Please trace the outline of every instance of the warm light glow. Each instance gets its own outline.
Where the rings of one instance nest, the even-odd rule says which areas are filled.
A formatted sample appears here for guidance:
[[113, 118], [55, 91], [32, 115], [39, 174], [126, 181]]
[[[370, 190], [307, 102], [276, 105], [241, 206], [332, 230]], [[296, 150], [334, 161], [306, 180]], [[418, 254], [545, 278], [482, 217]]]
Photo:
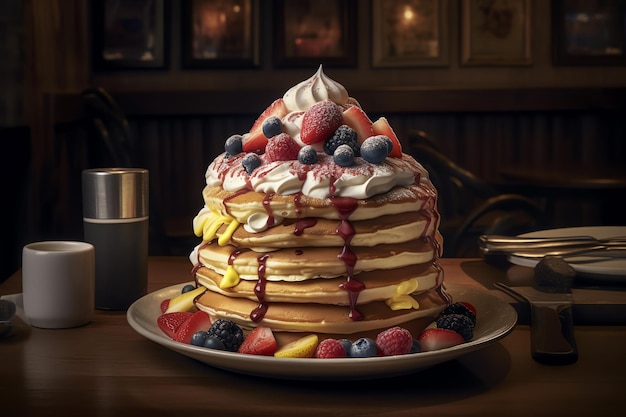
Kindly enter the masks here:
[[233, 10], [235, 13], [239, 13], [241, 10], [241, 6], [237, 4], [233, 6]]
[[413, 20], [415, 16], [415, 15], [411, 7], [407, 5], [408, 6], [405, 6], [403, 13], [403, 17], [405, 21], [407, 23]]

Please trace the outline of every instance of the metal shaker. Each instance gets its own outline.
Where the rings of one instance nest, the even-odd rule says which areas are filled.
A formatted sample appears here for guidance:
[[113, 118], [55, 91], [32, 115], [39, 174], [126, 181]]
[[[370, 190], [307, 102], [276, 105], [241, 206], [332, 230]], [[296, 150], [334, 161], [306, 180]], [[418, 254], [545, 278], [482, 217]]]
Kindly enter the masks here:
[[122, 310], [126, 309], [137, 299], [147, 293], [147, 276], [149, 225], [149, 173], [147, 169], [133, 168], [99, 168], [84, 170], [82, 174], [83, 213], [85, 241], [91, 243], [95, 248], [95, 307], [99, 309]]

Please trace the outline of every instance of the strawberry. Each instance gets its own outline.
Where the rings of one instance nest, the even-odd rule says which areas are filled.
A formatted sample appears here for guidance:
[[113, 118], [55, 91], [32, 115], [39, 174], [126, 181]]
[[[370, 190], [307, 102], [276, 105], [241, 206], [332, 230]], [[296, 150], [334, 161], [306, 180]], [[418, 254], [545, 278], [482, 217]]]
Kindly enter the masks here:
[[288, 110], [284, 103], [282, 97], [276, 100], [268, 107], [264, 111], [256, 120], [248, 134], [243, 135], [242, 144], [244, 152], [250, 152], [261, 153], [264, 149], [267, 143], [267, 139], [262, 130], [262, 126], [264, 121], [271, 116], [275, 116], [282, 119], [288, 112]]
[[173, 338], [175, 341], [189, 344], [192, 336], [198, 331], [205, 331], [211, 327], [211, 320], [209, 316], [206, 312], [200, 310], [189, 314], [191, 314], [179, 327], [175, 333]]
[[347, 351], [339, 340], [335, 339], [325, 339], [320, 342], [317, 347], [315, 353], [315, 357], [324, 359], [329, 358], [343, 358], [347, 356]]
[[389, 155], [391, 157], [402, 158], [402, 147], [400, 142], [395, 133], [391, 127], [389, 123], [385, 117], [380, 117], [372, 126], [373, 134], [378, 135], [383, 135], [388, 137], [393, 143], [393, 147]]
[[238, 349], [238, 353], [268, 356], [273, 356], [277, 349], [277, 343], [271, 329], [263, 326], [259, 326], [254, 329], [245, 339]]
[[464, 341], [463, 337], [458, 333], [452, 330], [437, 328], [426, 328], [418, 338], [418, 340], [424, 352], [438, 350], [451, 347], [463, 343]]
[[270, 140], [265, 149], [265, 157], [267, 162], [297, 160], [297, 159], [300, 148], [299, 144], [290, 136], [286, 133], [281, 133]]
[[384, 356], [401, 355], [408, 353], [411, 349], [413, 343], [413, 339], [411, 333], [407, 329], [399, 327], [393, 327], [379, 333], [376, 339], [376, 344], [379, 348], [379, 352]]
[[322, 143], [331, 136], [336, 129], [344, 123], [343, 121], [342, 108], [330, 100], [326, 100], [312, 105], [305, 113], [302, 120], [302, 124], [300, 134], [300, 139], [306, 144]]
[[168, 308], [170, 301], [170, 299], [165, 299], [160, 303], [160, 307], [161, 313], [165, 313]]
[[369, 137], [373, 135], [372, 122], [367, 115], [361, 108], [356, 106], [352, 106], [347, 109], [343, 112], [344, 123], [350, 127], [357, 132], [357, 139], [360, 144]]
[[172, 313], [167, 313], [160, 315], [157, 319], [157, 323], [159, 328], [166, 334], [171, 338], [174, 338], [175, 333], [180, 327], [192, 314], [191, 312], [174, 312]]

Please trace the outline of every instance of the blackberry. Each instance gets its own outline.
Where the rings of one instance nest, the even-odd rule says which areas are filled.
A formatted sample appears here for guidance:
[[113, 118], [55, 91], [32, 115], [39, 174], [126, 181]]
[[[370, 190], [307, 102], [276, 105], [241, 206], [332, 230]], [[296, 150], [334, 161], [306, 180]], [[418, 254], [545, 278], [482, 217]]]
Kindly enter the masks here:
[[359, 156], [360, 152], [359, 149], [360, 147], [357, 140], [357, 134], [353, 129], [346, 125], [342, 125], [336, 129], [332, 136], [325, 141], [323, 145], [324, 152], [329, 155], [333, 155], [336, 149], [341, 145], [345, 144], [351, 147], [353, 151], [355, 156]]
[[244, 338], [242, 329], [235, 323], [229, 320], [223, 319], [217, 319], [211, 326], [207, 332], [207, 340], [212, 337], [219, 339], [223, 343], [225, 350], [233, 352], [237, 351], [243, 342]]
[[454, 331], [458, 333], [462, 336], [465, 341], [471, 340], [473, 336], [473, 330], [474, 326], [470, 318], [464, 315], [460, 314], [450, 314], [439, 317], [436, 321], [437, 328], [446, 329]]
[[471, 320], [473, 327], [476, 323], [476, 314], [465, 305], [459, 302], [455, 302], [442, 311], [441, 316], [452, 314], [459, 314], [463, 315], [467, 317]]

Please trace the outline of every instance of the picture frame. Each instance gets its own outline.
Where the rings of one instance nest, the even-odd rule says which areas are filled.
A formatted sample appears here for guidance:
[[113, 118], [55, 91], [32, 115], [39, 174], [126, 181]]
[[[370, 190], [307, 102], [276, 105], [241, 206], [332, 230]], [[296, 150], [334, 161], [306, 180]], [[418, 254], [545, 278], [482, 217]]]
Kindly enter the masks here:
[[182, 63], [184, 68], [254, 68], [259, 66], [259, 7], [258, 0], [184, 0], [182, 10]]
[[95, 71], [146, 69], [166, 69], [168, 65], [169, 26], [166, 17], [169, 13], [169, 0], [142, 0], [131, 2], [125, 2], [121, 0], [93, 0], [91, 3], [92, 63]]
[[372, 0], [372, 67], [398, 67], [445, 66], [449, 65], [449, 11], [448, 0]]
[[356, 22], [356, 0], [320, 0], [312, 1], [290, 0], [275, 0], [276, 20], [274, 26], [274, 63], [276, 67], [315, 67], [322, 65], [329, 67], [355, 67], [357, 63]]
[[461, 0], [461, 29], [460, 33], [461, 65], [466, 66], [523, 66], [532, 64], [531, 37], [531, 4], [532, 0], [483, 1], [479, 0]]
[[553, 65], [626, 65], [626, 0], [606, 0], [602, 1], [594, 0], [581, 1], [563, 0], [554, 0], [552, 10], [552, 37]]

